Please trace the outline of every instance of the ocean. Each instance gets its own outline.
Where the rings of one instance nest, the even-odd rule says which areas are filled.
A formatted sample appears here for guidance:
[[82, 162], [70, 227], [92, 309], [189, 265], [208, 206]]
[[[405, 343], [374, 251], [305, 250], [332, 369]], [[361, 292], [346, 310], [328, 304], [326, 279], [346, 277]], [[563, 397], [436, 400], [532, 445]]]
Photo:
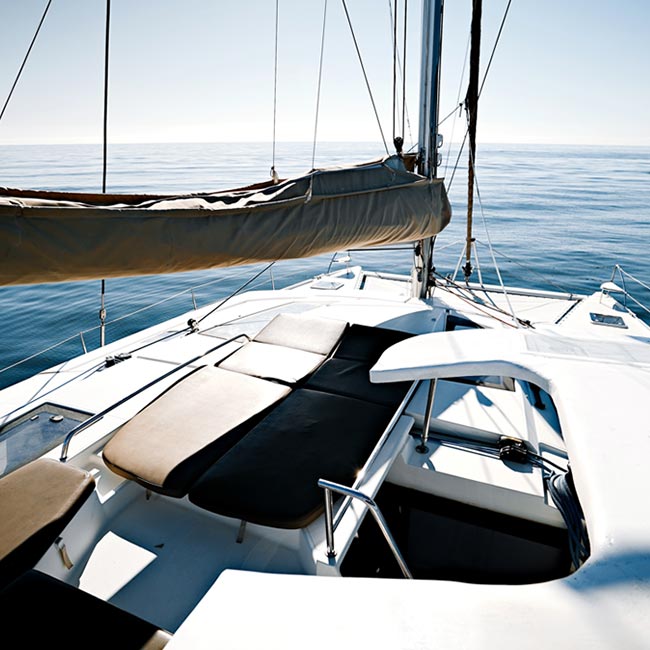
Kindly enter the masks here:
[[[474, 204], [474, 231], [484, 282], [496, 281], [488, 245], [492, 244], [503, 281], [510, 285], [589, 293], [611, 278], [616, 264], [650, 286], [650, 149], [574, 146], [482, 145], [477, 152], [478, 199]], [[95, 281], [0, 288], [0, 389], [83, 352], [82, 341], [90, 349], [99, 345], [100, 280]], [[147, 144], [110, 145], [107, 191], [177, 193], [232, 188], [268, 179], [272, 151], [269, 143]], [[159, 276], [106, 280], [107, 343], [181, 313], [225, 297], [243, 285], [265, 265], [252, 266]], [[0, 187], [93, 191], [101, 190], [101, 145], [18, 145], [0, 147]], [[444, 150], [442, 171], [445, 176], [454, 213], [450, 226], [437, 238], [434, 262], [438, 273], [453, 273], [463, 249], [467, 190], [466, 157], [454, 173], [455, 153]], [[305, 260], [281, 261], [247, 288], [283, 287], [339, 266], [329, 254]], [[382, 149], [374, 143], [320, 143], [317, 151], [316, 166], [335, 165], [374, 159], [382, 155]], [[408, 274], [413, 256], [406, 250], [350, 251], [351, 263], [374, 269]], [[275, 166], [282, 177], [300, 174], [311, 168], [312, 143], [278, 143]], [[627, 281], [632, 294], [650, 307], [650, 291]]]

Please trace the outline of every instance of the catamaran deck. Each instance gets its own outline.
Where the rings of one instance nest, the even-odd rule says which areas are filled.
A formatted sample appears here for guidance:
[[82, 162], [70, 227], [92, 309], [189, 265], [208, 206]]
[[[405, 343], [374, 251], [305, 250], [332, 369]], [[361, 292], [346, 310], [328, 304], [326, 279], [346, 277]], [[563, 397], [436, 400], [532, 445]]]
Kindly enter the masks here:
[[[365, 274], [358, 268], [277, 291], [252, 293], [234, 298], [217, 311], [199, 310], [70, 361], [2, 392], [0, 399], [4, 414], [0, 443], [7, 473], [36, 452], [17, 443], [21, 433], [38, 421], [61, 417], [67, 428], [47, 429], [51, 448], [45, 455], [58, 460], [65, 433], [88, 418], [93, 423], [68, 440], [67, 463], [90, 471], [96, 482], [95, 494], [70, 525], [64, 537], [75, 567], [65, 570], [54, 546], [37, 567], [177, 635], [171, 644], [227, 642], [230, 647], [250, 647], [252, 636], [232, 644], [235, 603], [223, 604], [224, 593], [240, 600], [247, 576], [236, 571], [278, 575], [277, 582], [263, 576], [260, 584], [295, 585], [288, 576], [358, 575], [362, 568], [351, 551], [357, 538], [368, 538], [362, 523], [367, 509], [359, 502], [338, 501], [335, 508], [337, 556], [328, 556], [326, 517], [322, 514], [305, 526], [284, 529], [217, 514], [193, 503], [191, 498], [164, 496], [109, 470], [102, 457], [105, 444], [121, 426], [184, 377], [202, 367], [218, 364], [253, 338], [279, 314], [286, 313], [401, 331], [414, 336], [412, 348], [423, 369], [430, 354], [433, 367], [446, 353], [435, 346], [436, 337], [491, 334], [515, 327], [506, 310], [513, 307], [551, 342], [558, 330], [594, 340], [593, 349], [604, 350], [608, 341], [649, 340], [647, 327], [628, 312], [622, 313], [606, 292], [590, 297], [522, 291], [478, 291], [484, 302], [469, 305], [463, 288], [438, 286], [432, 303], [409, 298], [407, 277]], [[441, 503], [456, 502], [460, 511], [487, 512], [505, 522], [527, 522], [516, 554], [532, 554], [555, 578], [564, 553], [556, 540], [564, 534], [564, 520], [547, 492], [540, 467], [510, 464], [487, 452], [503, 437], [523, 438], [544, 458], [565, 467], [568, 458], [562, 418], [579, 428], [574, 416], [557, 415], [549, 384], [540, 388], [534, 376], [519, 376], [516, 368], [494, 367], [480, 359], [460, 373], [407, 374], [414, 362], [404, 353], [402, 379], [418, 382], [379, 441], [355, 486], [392, 509], [386, 485], [408, 500], [412, 491], [434, 496]], [[432, 412], [427, 453], [415, 450], [426, 420], [428, 379], [439, 376]], [[481, 588], [449, 586], [455, 598], [471, 592], [471, 607], [485, 606]], [[216, 632], [206, 630], [205, 610], [219, 601], [215, 616], [224, 617]], [[407, 550], [424, 568], [436, 552], [418, 550], [414, 555], [408, 543]], [[251, 490], [262, 494], [270, 486], [250, 475]], [[360, 587], [370, 608], [374, 601], [363, 580]], [[606, 327], [606, 321], [617, 316], [625, 326]], [[312, 594], [314, 582], [294, 582]], [[512, 604], [513, 592], [501, 588], [503, 599]], [[515, 569], [535, 581], [532, 568]], [[314, 601], [324, 606], [327, 588]], [[494, 352], [508, 358], [507, 338], [504, 348]], [[521, 594], [545, 593], [529, 586]], [[445, 593], [445, 586], [435, 581], [435, 592]], [[377, 365], [377, 379], [388, 371]], [[380, 575], [387, 565], [379, 558]], [[414, 606], [416, 596], [406, 598]], [[590, 511], [594, 521], [601, 515]]]

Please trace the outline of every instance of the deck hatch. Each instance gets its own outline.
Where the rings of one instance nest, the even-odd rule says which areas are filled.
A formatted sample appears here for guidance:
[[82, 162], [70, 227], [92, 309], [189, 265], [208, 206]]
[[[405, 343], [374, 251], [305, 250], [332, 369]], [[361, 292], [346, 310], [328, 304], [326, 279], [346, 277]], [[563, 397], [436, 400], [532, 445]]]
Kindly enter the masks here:
[[6, 474], [49, 451], [63, 442], [68, 432], [80, 423], [86, 420], [91, 414], [50, 403], [44, 403], [6, 424], [0, 428], [0, 475]]
[[622, 328], [628, 328], [624, 321], [620, 316], [601, 314], [600, 313], [590, 312], [590, 316], [592, 324], [608, 326]]

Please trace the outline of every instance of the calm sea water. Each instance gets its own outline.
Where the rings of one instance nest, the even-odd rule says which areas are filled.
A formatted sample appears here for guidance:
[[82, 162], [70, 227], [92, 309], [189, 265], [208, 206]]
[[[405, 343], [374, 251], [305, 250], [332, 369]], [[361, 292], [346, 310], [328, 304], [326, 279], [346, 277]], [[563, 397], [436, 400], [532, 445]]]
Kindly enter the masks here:
[[[615, 263], [650, 285], [650, 149], [618, 148], [491, 145], [479, 148], [477, 176], [482, 208], [475, 202], [475, 234], [485, 280], [494, 279], [487, 244], [491, 240], [505, 282], [523, 287], [556, 288], [583, 293], [591, 292], [611, 276]], [[7, 386], [82, 352], [80, 331], [88, 348], [97, 347], [100, 281], [0, 288], [0, 370], [0, 387]], [[202, 144], [134, 145], [115, 145], [110, 148], [108, 190], [174, 193], [236, 187], [268, 178], [271, 151], [268, 144]], [[107, 338], [108, 342], [192, 309], [192, 295], [200, 307], [228, 295], [252, 277], [263, 265], [191, 273], [108, 280], [106, 303], [108, 315]], [[101, 149], [98, 145], [0, 146], [0, 186], [42, 189], [99, 191], [101, 182]], [[451, 225], [438, 237], [435, 264], [439, 273], [453, 272], [461, 252], [465, 234], [466, 176], [464, 164], [452, 178], [451, 166], [446, 172], [454, 214]], [[290, 284], [327, 270], [332, 258], [328, 255], [278, 264], [248, 288], [268, 288]], [[372, 159], [383, 154], [377, 144], [320, 144], [316, 164], [338, 164]], [[311, 167], [311, 144], [278, 144], [275, 164], [282, 176], [304, 173]], [[411, 264], [410, 252], [351, 252], [352, 262], [372, 269], [408, 272]], [[635, 294], [650, 306], [650, 295], [642, 290]], [[14, 364], [43, 350], [48, 350], [18, 365]]]

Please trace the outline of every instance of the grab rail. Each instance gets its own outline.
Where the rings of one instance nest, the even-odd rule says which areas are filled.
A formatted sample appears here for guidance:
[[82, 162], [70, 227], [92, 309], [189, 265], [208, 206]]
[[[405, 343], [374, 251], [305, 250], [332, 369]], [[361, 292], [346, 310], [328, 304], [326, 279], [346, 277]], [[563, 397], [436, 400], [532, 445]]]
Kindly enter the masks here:
[[[631, 274], [627, 272], [617, 263], [612, 272], [610, 284], [606, 283], [600, 287], [604, 292], [611, 293], [615, 293], [619, 292], [623, 294], [623, 304], [627, 309], [627, 300], [628, 298], [641, 309], [650, 315], [650, 309], [633, 296], [628, 290], [626, 284], [626, 278], [634, 282], [650, 293], [650, 286], [646, 284]], [[613, 284], [617, 274], [622, 287]]]
[[333, 504], [332, 492], [336, 492], [344, 496], [361, 501], [371, 512], [386, 540], [404, 576], [409, 579], [413, 578], [380, 510], [375, 501], [370, 497], [358, 490], [329, 481], [320, 478], [317, 485], [325, 490], [325, 509], [327, 554], [329, 558], [335, 557], [336, 553], [334, 545]]
[[[384, 429], [375, 447], [362, 468], [356, 475], [356, 479], [352, 487], [356, 489], [360, 488], [367, 476], [369, 469], [373, 464], [381, 452], [394, 428], [421, 382], [418, 380], [414, 381], [391, 419]], [[351, 503], [351, 499], [347, 499], [337, 513], [337, 518], [333, 525], [335, 531]]]

